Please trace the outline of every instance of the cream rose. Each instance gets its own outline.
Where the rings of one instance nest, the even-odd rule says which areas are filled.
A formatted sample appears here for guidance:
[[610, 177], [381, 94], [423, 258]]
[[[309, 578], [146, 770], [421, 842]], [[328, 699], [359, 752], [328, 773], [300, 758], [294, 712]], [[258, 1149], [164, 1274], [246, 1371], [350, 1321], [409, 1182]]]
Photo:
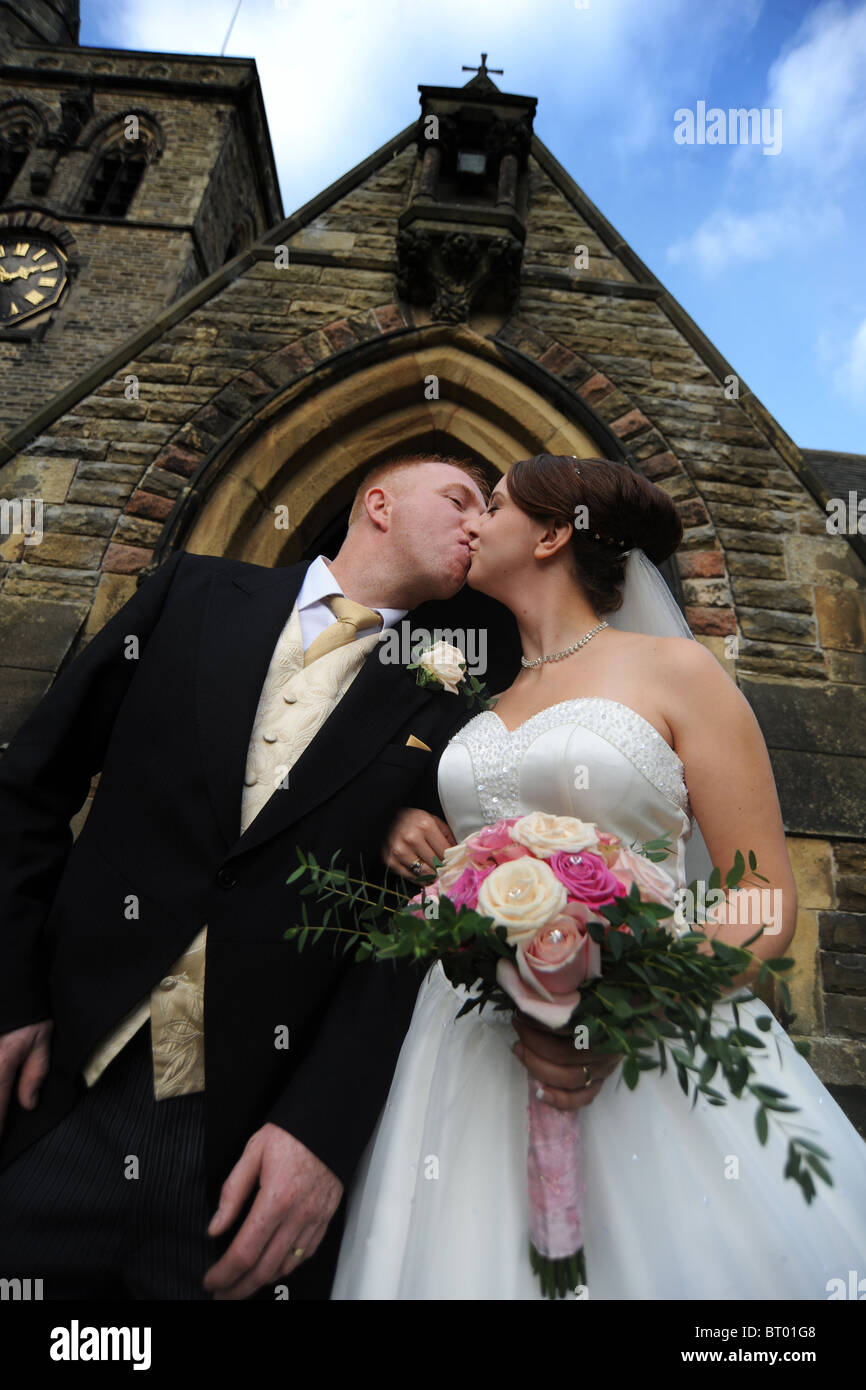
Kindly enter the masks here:
[[465, 677], [465, 657], [458, 647], [439, 641], [420, 653], [417, 659], [419, 665], [440, 680], [445, 688], [452, 693], [458, 693], [457, 686]]
[[518, 819], [509, 831], [513, 839], [529, 848], [533, 853], [543, 859], [554, 853], [577, 851], [584, 849], [596, 849], [598, 842], [595, 825], [572, 817], [557, 816], [537, 811]]
[[533, 935], [536, 931], [562, 912], [567, 902], [566, 890], [545, 862], [527, 856], [499, 864], [484, 880], [478, 892], [478, 911], [483, 915], [492, 917], [497, 925], [506, 926], [508, 944], [515, 944]]
[[447, 846], [442, 855], [442, 861], [437, 874], [438, 884], [441, 890], [447, 892], [447, 888], [458, 879], [472, 859], [471, 852], [465, 839], [452, 846]]

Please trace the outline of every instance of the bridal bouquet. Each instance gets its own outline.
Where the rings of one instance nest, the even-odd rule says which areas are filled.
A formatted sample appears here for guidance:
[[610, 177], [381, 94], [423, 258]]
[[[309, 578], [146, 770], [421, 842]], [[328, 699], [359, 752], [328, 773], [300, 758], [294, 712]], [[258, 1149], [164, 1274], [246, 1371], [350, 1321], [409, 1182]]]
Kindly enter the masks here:
[[[375, 885], [336, 866], [338, 850], [327, 867], [298, 849], [300, 864], [287, 881], [308, 873], [312, 879], [300, 892], [332, 900], [320, 925], [311, 927], [302, 904], [303, 923], [284, 933], [302, 949], [309, 933], [341, 932], [357, 958], [439, 960], [452, 984], [464, 987], [466, 997], [457, 1018], [475, 1008], [508, 1009], [556, 1031], [573, 1034], [575, 1047], [623, 1055], [622, 1078], [633, 1091], [645, 1069], [667, 1069], [669, 1052], [683, 1092], [689, 1094], [689, 1072], [696, 1073], [694, 1103], [700, 1091], [713, 1106], [727, 1101], [710, 1083], [719, 1069], [732, 1096], [739, 1098], [746, 1088], [758, 1103], [755, 1123], [761, 1144], [767, 1142], [768, 1117], [796, 1109], [778, 1089], [753, 1082], [748, 1050], [765, 1044], [741, 1025], [736, 1002], [732, 1003], [735, 1026], [724, 1035], [712, 1032], [712, 1010], [755, 957], [747, 947], [762, 934], [762, 926], [739, 948], [708, 937], [698, 923], [678, 934], [671, 929], [676, 897], [671, 878], [656, 866], [670, 851], [664, 839], [630, 847], [592, 823], [536, 812], [487, 825], [447, 850], [420, 892], [406, 902], [405, 889]], [[582, 1232], [584, 1184], [581, 1177], [580, 1111], [562, 1111], [542, 1102], [530, 1076], [528, 1176], [530, 1205], [529, 1256], [546, 1296], [555, 1299], [587, 1284]], [[790, 1136], [785, 1174], [799, 1182], [808, 1203], [816, 1193], [809, 1169], [833, 1185], [820, 1160], [829, 1156], [809, 1140]], [[790, 996], [780, 975], [794, 963], [789, 959], [761, 960], [757, 981], [776, 976], [784, 1006], [790, 1010]], [[739, 851], [724, 883], [731, 890], [743, 880], [745, 859]], [[334, 907], [351, 909], [352, 927], [328, 926]], [[719, 890], [722, 874], [715, 868], [708, 886]], [[764, 1016], [755, 1025], [765, 1033], [772, 1023]], [[698, 948], [709, 940], [712, 954]], [[806, 1056], [808, 1043], [795, 1044]]]

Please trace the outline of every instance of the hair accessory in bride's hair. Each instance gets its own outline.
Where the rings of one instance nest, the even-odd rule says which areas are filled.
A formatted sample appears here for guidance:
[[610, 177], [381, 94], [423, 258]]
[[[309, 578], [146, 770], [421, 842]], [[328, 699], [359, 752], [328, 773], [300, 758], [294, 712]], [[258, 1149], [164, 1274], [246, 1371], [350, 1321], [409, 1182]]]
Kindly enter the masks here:
[[[606, 544], [622, 547], [627, 543], [624, 540], [608, 536], [595, 532], [593, 538], [601, 541]], [[579, 477], [582, 476], [579, 468], [575, 467], [574, 470], [575, 475]], [[580, 457], [576, 455], [571, 455], [570, 458], [577, 460]]]

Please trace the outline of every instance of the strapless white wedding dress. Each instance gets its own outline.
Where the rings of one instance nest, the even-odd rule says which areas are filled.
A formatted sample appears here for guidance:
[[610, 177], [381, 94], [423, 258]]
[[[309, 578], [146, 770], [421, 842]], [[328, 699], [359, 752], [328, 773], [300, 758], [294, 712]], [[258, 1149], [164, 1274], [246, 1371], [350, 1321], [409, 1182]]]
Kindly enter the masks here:
[[[757, 1080], [784, 1090], [801, 1113], [777, 1116], [829, 1152], [833, 1188], [816, 1178], [817, 1194], [808, 1205], [798, 1184], [783, 1177], [788, 1138], [772, 1117], [768, 1142], [762, 1147], [753, 1125], [757, 1102], [750, 1096], [714, 1108], [700, 1095], [695, 1110], [680, 1088], [674, 1068], [644, 1072], [632, 1093], [621, 1079], [621, 1063], [581, 1114], [588, 1299], [827, 1299], [832, 1291], [866, 1276], [866, 1144], [768, 1009], [755, 997], [739, 1005], [742, 1025], [752, 1031], [761, 1014], [772, 1019], [766, 1054], [751, 1054]], [[353, 1183], [332, 1299], [536, 1299], [542, 1296], [528, 1263], [527, 1132], [528, 1074], [509, 1049], [517, 1038], [507, 1016], [477, 1011], [456, 1020], [464, 994], [450, 985], [438, 963], [424, 979], [386, 1104]], [[551, 705], [510, 732], [492, 709], [473, 717], [446, 746], [438, 772], [440, 800], [458, 841], [487, 822], [536, 810], [590, 820], [632, 842], [668, 835], [678, 852], [660, 865], [684, 885], [684, 848], [692, 828], [682, 763], [660, 734], [634, 710], [608, 699], [584, 698]], [[730, 1003], [717, 1005], [718, 1030], [733, 1024]]]

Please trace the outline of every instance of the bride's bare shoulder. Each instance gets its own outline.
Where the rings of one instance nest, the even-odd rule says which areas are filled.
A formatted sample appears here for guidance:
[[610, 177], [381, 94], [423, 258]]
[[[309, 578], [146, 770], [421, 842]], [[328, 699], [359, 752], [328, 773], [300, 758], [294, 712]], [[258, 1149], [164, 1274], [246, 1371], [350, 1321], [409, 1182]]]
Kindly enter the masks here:
[[712, 680], [725, 673], [712, 652], [699, 641], [686, 637], [659, 637], [639, 633], [621, 632], [621, 638], [626, 639], [629, 650], [643, 664], [647, 665], [656, 673], [667, 679]]

